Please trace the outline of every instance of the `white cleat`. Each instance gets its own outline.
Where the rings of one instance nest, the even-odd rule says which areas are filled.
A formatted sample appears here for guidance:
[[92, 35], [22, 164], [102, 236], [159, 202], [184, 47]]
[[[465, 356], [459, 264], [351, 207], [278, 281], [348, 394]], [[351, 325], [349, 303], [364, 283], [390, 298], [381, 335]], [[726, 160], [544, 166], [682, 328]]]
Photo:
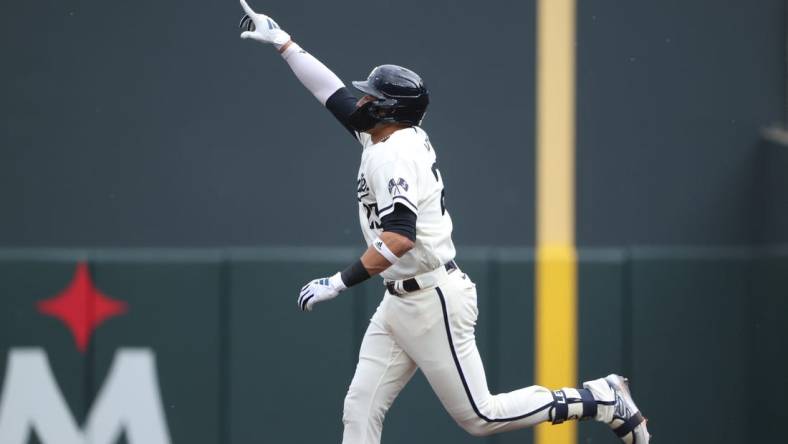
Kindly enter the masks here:
[[626, 444], [648, 444], [651, 437], [647, 429], [647, 419], [644, 418], [633, 400], [629, 388], [628, 379], [615, 374], [611, 374], [603, 379], [613, 391], [614, 399], [614, 410], [612, 418], [609, 424], [615, 434]]

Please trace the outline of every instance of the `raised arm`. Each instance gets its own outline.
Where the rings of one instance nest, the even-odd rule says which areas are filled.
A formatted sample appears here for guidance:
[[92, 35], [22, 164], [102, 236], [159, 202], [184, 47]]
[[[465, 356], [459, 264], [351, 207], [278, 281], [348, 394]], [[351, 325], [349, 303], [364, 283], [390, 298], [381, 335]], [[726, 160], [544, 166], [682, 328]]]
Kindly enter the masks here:
[[329, 109], [336, 118], [357, 138], [357, 133], [350, 128], [348, 124], [349, 115], [355, 110], [356, 99], [349, 91], [341, 80], [327, 67], [293, 41], [288, 33], [281, 29], [273, 19], [263, 14], [257, 13], [247, 4], [246, 0], [239, 0], [246, 14], [242, 19], [240, 26], [245, 30], [240, 37], [244, 39], [251, 39], [264, 43], [272, 44], [280, 53], [298, 79], [313, 95], [322, 105]]

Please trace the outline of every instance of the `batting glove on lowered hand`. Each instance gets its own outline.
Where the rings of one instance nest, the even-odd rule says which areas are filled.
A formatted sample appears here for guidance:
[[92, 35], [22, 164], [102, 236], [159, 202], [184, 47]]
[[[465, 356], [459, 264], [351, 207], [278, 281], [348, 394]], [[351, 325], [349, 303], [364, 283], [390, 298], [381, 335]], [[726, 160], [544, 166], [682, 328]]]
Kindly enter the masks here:
[[330, 277], [322, 278], [314, 280], [303, 287], [302, 287], [298, 301], [299, 308], [303, 311], [311, 311], [314, 304], [335, 298], [339, 293], [347, 288], [341, 278], [341, 273], [337, 272], [336, 274]]
[[252, 10], [245, 0], [239, 0], [246, 14], [242, 18], [240, 24], [240, 28], [246, 30], [239, 35], [243, 39], [253, 39], [265, 43], [270, 43], [278, 50], [291, 39], [289, 34], [281, 29], [277, 23], [271, 18], [263, 14], [259, 14]]

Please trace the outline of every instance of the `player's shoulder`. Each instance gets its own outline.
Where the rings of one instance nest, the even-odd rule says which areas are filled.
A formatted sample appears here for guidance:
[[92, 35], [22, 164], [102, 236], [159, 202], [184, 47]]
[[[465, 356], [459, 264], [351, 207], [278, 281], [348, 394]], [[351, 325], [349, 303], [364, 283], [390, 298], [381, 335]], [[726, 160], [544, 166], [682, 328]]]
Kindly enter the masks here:
[[377, 156], [380, 161], [426, 161], [430, 156], [431, 147], [425, 131], [418, 127], [410, 127], [395, 131], [389, 138], [375, 146]]
[[423, 148], [424, 141], [428, 140], [427, 133], [421, 128], [417, 126], [406, 127], [393, 133], [389, 138], [388, 143], [400, 146], [415, 147]]
[[369, 165], [372, 169], [385, 164], [398, 164], [402, 163], [419, 165], [422, 164], [432, 164], [435, 160], [435, 155], [427, 137], [427, 133], [419, 127], [411, 127], [398, 130], [382, 141], [369, 147], [364, 151], [368, 159]]

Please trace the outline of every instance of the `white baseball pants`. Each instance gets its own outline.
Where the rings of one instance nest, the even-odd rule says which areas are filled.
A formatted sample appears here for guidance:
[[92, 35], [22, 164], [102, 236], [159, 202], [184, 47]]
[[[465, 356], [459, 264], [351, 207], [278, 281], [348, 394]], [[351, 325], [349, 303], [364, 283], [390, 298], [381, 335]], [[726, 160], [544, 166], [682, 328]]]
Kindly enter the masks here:
[[359, 361], [345, 400], [343, 419], [344, 427], [343, 444], [376, 444], [380, 442], [384, 416], [394, 400], [419, 367], [446, 410], [463, 429], [476, 437], [526, 427], [549, 420], [549, 411], [554, 398], [548, 388], [533, 386], [507, 393], [494, 395], [489, 392], [484, 369], [475, 341], [475, 326], [478, 314], [475, 284], [460, 269], [441, 275], [436, 287], [397, 296], [386, 293], [371, 320], [360, 349]]

